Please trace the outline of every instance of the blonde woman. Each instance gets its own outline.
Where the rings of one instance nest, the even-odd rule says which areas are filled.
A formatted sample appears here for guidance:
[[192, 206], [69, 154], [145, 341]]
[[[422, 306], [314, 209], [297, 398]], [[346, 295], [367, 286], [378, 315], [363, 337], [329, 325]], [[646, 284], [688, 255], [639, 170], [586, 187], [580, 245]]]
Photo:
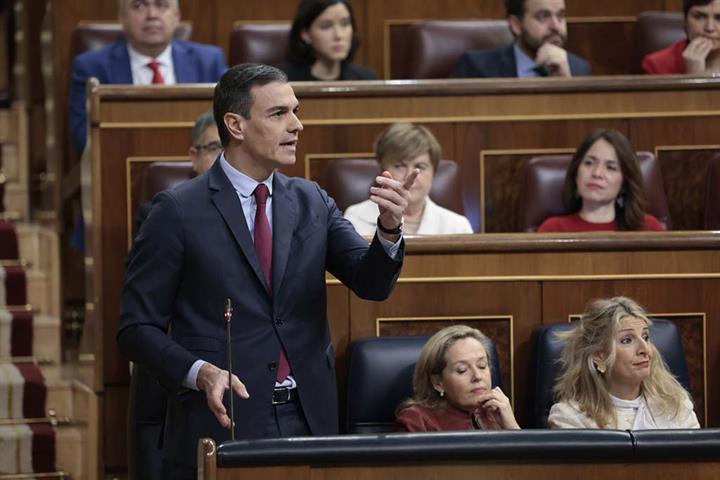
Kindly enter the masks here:
[[492, 386], [489, 340], [479, 330], [463, 325], [454, 325], [441, 330], [431, 337], [423, 348], [415, 368], [413, 380], [414, 396], [398, 407], [396, 422], [400, 430], [411, 432], [484, 429], [519, 429], [508, 398], [499, 387]]
[[641, 306], [629, 298], [616, 297], [594, 301], [589, 305], [576, 328], [560, 335], [567, 341], [562, 357], [563, 371], [555, 387], [557, 402], [552, 406], [548, 420], [549, 428], [597, 428], [642, 430], [647, 429], [700, 428], [689, 395], [668, 370], [660, 354], [651, 341], [649, 328], [651, 323]]

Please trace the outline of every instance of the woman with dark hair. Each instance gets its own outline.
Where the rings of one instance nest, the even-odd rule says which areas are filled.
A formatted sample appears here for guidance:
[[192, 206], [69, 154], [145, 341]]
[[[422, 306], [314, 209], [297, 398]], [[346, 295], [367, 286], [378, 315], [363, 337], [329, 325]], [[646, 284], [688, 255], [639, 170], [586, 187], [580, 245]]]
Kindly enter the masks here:
[[687, 73], [691, 74], [714, 73], [720, 72], [720, 0], [683, 0], [684, 26], [687, 38], [680, 41], [666, 48], [650, 54], [643, 59], [642, 66], [644, 72], [648, 74], [680, 74]]
[[287, 63], [283, 67], [290, 81], [370, 80], [375, 78], [374, 70], [351, 63], [359, 43], [352, 6], [349, 0], [301, 0], [290, 31], [288, 44]]
[[633, 230], [665, 230], [664, 226], [653, 216], [646, 213], [646, 205], [643, 180], [636, 154], [626, 137], [620, 132], [613, 130], [596, 130], [586, 138], [576, 151], [566, 173], [563, 194], [563, 202], [567, 215], [548, 218], [540, 226], [537, 232], [567, 232]]
[[429, 339], [423, 348], [415, 367], [413, 379], [414, 396], [401, 404], [397, 409], [396, 422], [400, 430], [412, 432], [485, 429], [520, 429], [508, 398], [499, 387], [492, 387], [490, 348], [490, 341], [479, 330], [463, 325], [454, 325], [440, 330]]

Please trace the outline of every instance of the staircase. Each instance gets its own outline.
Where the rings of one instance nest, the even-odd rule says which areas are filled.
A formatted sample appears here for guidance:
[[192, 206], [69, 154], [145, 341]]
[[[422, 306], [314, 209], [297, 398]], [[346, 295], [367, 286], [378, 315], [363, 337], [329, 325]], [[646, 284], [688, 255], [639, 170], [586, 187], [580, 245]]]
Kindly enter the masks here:
[[89, 425], [95, 425], [92, 404], [93, 392], [76, 379], [76, 368], [63, 362], [61, 347], [62, 332], [60, 319], [58, 235], [52, 229], [29, 222], [28, 170], [24, 128], [27, 123], [22, 108], [0, 109], [0, 479], [62, 478], [81, 479], [94, 478], [89, 467], [87, 433]]

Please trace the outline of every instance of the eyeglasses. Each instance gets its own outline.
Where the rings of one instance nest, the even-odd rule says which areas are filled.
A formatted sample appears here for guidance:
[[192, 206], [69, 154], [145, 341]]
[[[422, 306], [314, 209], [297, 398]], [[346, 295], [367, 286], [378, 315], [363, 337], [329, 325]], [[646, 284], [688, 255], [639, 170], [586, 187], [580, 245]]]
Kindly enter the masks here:
[[194, 145], [194, 148], [201, 152], [204, 150], [210, 154], [215, 154], [220, 152], [223, 148], [221, 142], [214, 141], [203, 145]]
[[155, 1], [147, 0], [135, 0], [130, 3], [130, 9], [137, 11], [146, 11], [152, 4], [157, 10], [164, 11], [169, 10], [171, 1], [167, 0], [153, 0]]

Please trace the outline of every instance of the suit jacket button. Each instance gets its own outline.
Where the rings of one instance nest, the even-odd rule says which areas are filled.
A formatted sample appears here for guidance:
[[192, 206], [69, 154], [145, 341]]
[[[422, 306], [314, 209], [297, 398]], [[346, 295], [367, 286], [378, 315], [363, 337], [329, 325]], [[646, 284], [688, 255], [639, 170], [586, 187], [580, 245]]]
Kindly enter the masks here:
[[275, 317], [274, 322], [276, 326], [281, 326], [283, 325], [283, 321], [281, 317]]
[[277, 362], [270, 362], [268, 365], [268, 370], [271, 371], [275, 371], [277, 368]]

